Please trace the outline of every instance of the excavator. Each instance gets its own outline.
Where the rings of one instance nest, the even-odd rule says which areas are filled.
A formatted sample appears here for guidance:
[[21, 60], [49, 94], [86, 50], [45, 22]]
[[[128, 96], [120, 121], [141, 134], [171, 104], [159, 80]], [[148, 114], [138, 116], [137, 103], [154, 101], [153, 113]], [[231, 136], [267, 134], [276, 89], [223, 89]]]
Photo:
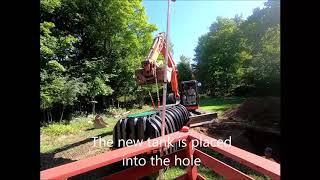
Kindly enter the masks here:
[[[165, 124], [166, 122], [165, 130], [165, 134], [172, 133], [180, 130], [184, 126], [193, 127], [211, 123], [217, 118], [217, 113], [208, 113], [199, 111], [199, 102], [198, 87], [202, 84], [195, 80], [182, 81], [180, 86], [181, 90], [179, 92], [178, 71], [171, 52], [168, 52], [167, 82], [170, 83], [172, 92], [167, 96], [171, 103], [166, 105]], [[158, 107], [154, 110], [142, 113], [128, 115], [128, 116], [119, 120], [115, 126], [113, 132], [113, 143], [114, 148], [119, 148], [125, 146], [125, 145], [119, 143], [120, 141], [124, 142], [130, 139], [133, 142], [145, 140], [149, 138], [155, 138], [161, 136], [161, 119], [160, 115], [161, 109], [159, 101], [159, 94], [158, 96]], [[165, 58], [166, 48], [166, 38], [165, 33], [161, 32], [155, 38], [146, 59], [142, 63], [142, 68], [136, 70], [135, 76], [137, 84], [142, 86], [144, 85], [164, 82], [164, 68], [163, 63], [156, 61], [161, 53]], [[177, 149], [170, 149], [171, 153]]]
[[[182, 91], [180, 96], [178, 84], [178, 71], [172, 56], [172, 54], [169, 50], [168, 55], [167, 80], [171, 85], [172, 93], [168, 95], [169, 102], [180, 103], [184, 106], [190, 111], [195, 111], [199, 108], [198, 87], [200, 84], [195, 80], [185, 81], [181, 82], [181, 87]], [[158, 83], [163, 83], [164, 79], [164, 69], [163, 64], [157, 62], [158, 57], [161, 53], [165, 58], [166, 46], [165, 33], [163, 32], [157, 35], [154, 40], [152, 46], [146, 59], [142, 63], [143, 68], [136, 70], [136, 78], [138, 85], [142, 85]]]

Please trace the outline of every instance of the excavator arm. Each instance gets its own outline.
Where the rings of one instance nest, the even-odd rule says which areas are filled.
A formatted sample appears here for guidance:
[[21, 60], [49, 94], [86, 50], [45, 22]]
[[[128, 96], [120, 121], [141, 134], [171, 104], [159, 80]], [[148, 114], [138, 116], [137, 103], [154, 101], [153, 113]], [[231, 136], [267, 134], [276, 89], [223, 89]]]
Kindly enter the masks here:
[[[156, 79], [158, 83], [163, 82], [164, 82], [164, 67], [160, 67], [162, 66], [157, 62], [158, 57], [160, 53], [165, 57], [166, 49], [166, 44], [165, 33], [162, 32], [157, 35], [154, 40], [151, 48], [147, 57], [143, 63], [143, 68], [136, 71], [136, 75], [138, 84], [141, 85], [150, 84], [155, 83]], [[178, 78], [177, 69], [173, 59], [172, 56], [171, 52], [168, 52], [168, 64], [167, 78], [168, 82], [170, 82], [172, 90], [175, 95], [176, 98], [180, 98], [178, 83]]]

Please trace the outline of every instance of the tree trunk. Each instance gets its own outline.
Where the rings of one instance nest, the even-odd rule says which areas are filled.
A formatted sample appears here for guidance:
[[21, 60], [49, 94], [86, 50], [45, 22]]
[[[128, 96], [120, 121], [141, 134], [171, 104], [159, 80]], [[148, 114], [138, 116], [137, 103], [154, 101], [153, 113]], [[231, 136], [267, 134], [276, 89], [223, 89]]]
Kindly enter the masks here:
[[63, 104], [62, 109], [62, 111], [60, 119], [60, 123], [61, 122], [63, 117], [65, 106]]
[[119, 107], [119, 100], [117, 101], [118, 103], [118, 109]]
[[92, 101], [92, 113], [94, 116], [95, 112], [95, 101], [94, 103], [95, 99], [93, 96]]
[[46, 118], [46, 110], [44, 110], [43, 113], [43, 121], [46, 122], [47, 121]]
[[102, 105], [103, 111], [107, 106], [107, 101], [105, 96], [104, 95], [102, 99], [103, 103], [103, 107]]
[[52, 122], [52, 117], [51, 110], [49, 110], [47, 116], [48, 114], [48, 120], [51, 124]]

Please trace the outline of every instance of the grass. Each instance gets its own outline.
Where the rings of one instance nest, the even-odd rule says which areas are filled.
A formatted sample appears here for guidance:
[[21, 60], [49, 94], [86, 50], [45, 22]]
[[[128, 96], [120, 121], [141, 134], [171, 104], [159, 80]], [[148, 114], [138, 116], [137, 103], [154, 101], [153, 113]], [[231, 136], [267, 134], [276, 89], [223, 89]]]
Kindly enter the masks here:
[[200, 101], [200, 109], [206, 110], [212, 112], [217, 112], [219, 116], [220, 115], [225, 111], [229, 109], [237, 106], [242, 103], [245, 99], [246, 98], [238, 97], [219, 97], [217, 98], [201, 98]]
[[[127, 111], [130, 111], [131, 114], [136, 113], [147, 111], [153, 108], [149, 106], [143, 106], [142, 110], [137, 108], [128, 110], [124, 109], [109, 109], [108, 113], [102, 116], [105, 122], [109, 123], [109, 127], [100, 129], [94, 129], [92, 123], [90, 122], [94, 117], [78, 117], [73, 119], [68, 123], [64, 122], [60, 123], [55, 123], [46, 125], [41, 128], [41, 138], [40, 149], [41, 153], [45, 153], [52, 152], [70, 144], [102, 134], [107, 134], [105, 138], [112, 138], [112, 134], [113, 128], [119, 118], [114, 118], [118, 115]], [[202, 98], [200, 101], [200, 108], [206, 110], [221, 113], [229, 108], [234, 107], [238, 105], [245, 100], [244, 98], [234, 97], [228, 98]], [[174, 179], [184, 174], [185, 174], [185, 167], [178, 166], [172, 167], [165, 171], [165, 179]], [[208, 169], [202, 165], [198, 166], [198, 171], [201, 175], [207, 179], [219, 180], [224, 178]], [[246, 168], [239, 164], [233, 164], [233, 167], [246, 171], [249, 175], [255, 179], [262, 180], [267, 178], [251, 171], [247, 171]], [[217, 154], [203, 149], [203, 151], [221, 160]]]
[[[185, 168], [186, 170], [186, 167], [180, 166], [170, 167], [164, 174], [166, 180], [167, 179], [169, 180], [174, 179], [186, 173]], [[198, 171], [198, 173], [204, 177], [206, 179], [223, 180], [224, 178], [213, 172], [209, 169], [204, 166], [201, 165], [197, 167]]]
[[[225, 179], [225, 178], [212, 171], [212, 170], [202, 165], [201, 165], [197, 167], [198, 173], [206, 179], [217, 180], [221, 180]], [[171, 167], [164, 173], [165, 179], [170, 180], [174, 179], [186, 173], [185, 168], [186, 170], [186, 167], [178, 166], [174, 166], [176, 167]], [[249, 169], [247, 167], [246, 170], [242, 170], [246, 168], [244, 167], [239, 164], [240, 165], [236, 165], [235, 169], [239, 169], [243, 172], [244, 172], [256, 180], [267, 180], [271, 179], [267, 177], [259, 174], [251, 170], [247, 170]]]
[[42, 153], [47, 153], [52, 152], [61, 148], [67, 145], [93, 137], [102, 134], [110, 134], [105, 138], [112, 138], [113, 127], [116, 123], [118, 119], [103, 117], [104, 121], [108, 123], [109, 127], [104, 128], [100, 129], [94, 129], [91, 120], [94, 118], [86, 117], [79, 117], [74, 119], [69, 123], [58, 123], [50, 124], [41, 128], [40, 151]]
[[40, 140], [40, 153], [48, 153], [53, 152], [67, 145], [74, 143], [103, 134], [108, 134], [103, 139], [112, 139], [112, 134], [113, 128], [119, 119], [119, 115], [127, 111], [130, 111], [130, 113], [137, 113], [153, 109], [149, 106], [143, 106], [142, 109], [136, 108], [128, 110], [124, 109], [107, 109], [109, 110], [107, 114], [101, 115], [104, 121], [109, 124], [109, 127], [104, 128], [100, 129], [94, 129], [92, 121], [94, 116], [83, 117], [79, 117], [73, 118], [70, 122], [66, 122], [47, 124], [40, 128], [41, 135]]
[[171, 180], [169, 179], [174, 179], [186, 173], [183, 167], [175, 166], [174, 167], [170, 167], [167, 171], [166, 170], [164, 174], [165, 178], [166, 179]]
[[[206, 179], [217, 180], [221, 180], [225, 179], [225, 178], [217, 174], [208, 168], [202, 165], [201, 165], [197, 167], [198, 171], [198, 173], [204, 177]], [[174, 167], [170, 167], [164, 174], [166, 180], [171, 180], [176, 178], [186, 173], [185, 169], [187, 168], [183, 167], [176, 166]], [[268, 180], [271, 179], [262, 175], [257, 175], [256, 173], [252, 173], [252, 170], [251, 173], [249, 173], [247, 174], [256, 180]], [[239, 169], [239, 166], [238, 168], [235, 169]]]

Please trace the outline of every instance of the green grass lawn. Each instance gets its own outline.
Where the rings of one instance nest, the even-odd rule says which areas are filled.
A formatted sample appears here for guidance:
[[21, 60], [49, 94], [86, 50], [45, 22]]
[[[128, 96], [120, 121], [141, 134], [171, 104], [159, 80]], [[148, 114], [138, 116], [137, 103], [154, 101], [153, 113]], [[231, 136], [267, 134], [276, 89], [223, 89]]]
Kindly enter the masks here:
[[117, 119], [112, 118], [108, 118], [104, 116], [103, 118], [105, 122], [109, 123], [109, 127], [104, 128], [100, 129], [94, 129], [91, 120], [94, 118], [86, 117], [80, 117], [76, 118], [69, 123], [56, 123], [45, 126], [41, 128], [40, 147], [40, 153], [47, 153], [52, 152], [67, 145], [74, 143], [96, 136], [103, 134], [108, 134], [106, 138], [112, 138], [112, 134], [113, 128], [117, 121]]
[[130, 111], [130, 113], [138, 113], [153, 109], [149, 106], [143, 106], [143, 109], [132, 109], [128, 110], [124, 109], [114, 109], [110, 110], [113, 115], [108, 114], [101, 115], [104, 121], [109, 124], [109, 127], [104, 128], [100, 129], [94, 129], [92, 121], [94, 118], [94, 116], [82, 117], [73, 118], [70, 122], [55, 123], [44, 125], [46, 126], [41, 127], [40, 132], [40, 153], [49, 153], [59, 149], [67, 145], [88, 139], [89, 139], [95, 136], [102, 135], [106, 135], [105, 139], [112, 139], [112, 134], [113, 128], [117, 121], [121, 118], [114, 118], [118, 115], [127, 111]]
[[220, 97], [218, 98], [201, 98], [200, 101], [200, 109], [201, 109], [212, 112], [217, 112], [219, 116], [220, 115], [225, 111], [229, 109], [237, 106], [242, 103], [245, 99], [246, 98], [238, 97]]

